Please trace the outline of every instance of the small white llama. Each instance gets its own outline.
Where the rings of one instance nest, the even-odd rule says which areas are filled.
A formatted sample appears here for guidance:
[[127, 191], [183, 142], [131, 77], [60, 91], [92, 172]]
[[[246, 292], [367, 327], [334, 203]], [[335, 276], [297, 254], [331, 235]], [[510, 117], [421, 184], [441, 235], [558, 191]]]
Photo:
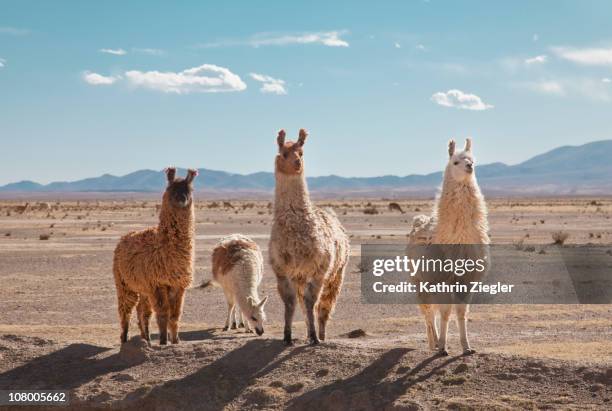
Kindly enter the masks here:
[[236, 329], [242, 322], [249, 333], [253, 328], [258, 335], [262, 335], [264, 331], [263, 324], [266, 318], [264, 308], [267, 298], [259, 299], [258, 288], [263, 276], [263, 256], [257, 244], [248, 237], [240, 234], [233, 234], [222, 239], [214, 248], [212, 258], [213, 281], [222, 287], [225, 295], [228, 307], [228, 312], [224, 330]]

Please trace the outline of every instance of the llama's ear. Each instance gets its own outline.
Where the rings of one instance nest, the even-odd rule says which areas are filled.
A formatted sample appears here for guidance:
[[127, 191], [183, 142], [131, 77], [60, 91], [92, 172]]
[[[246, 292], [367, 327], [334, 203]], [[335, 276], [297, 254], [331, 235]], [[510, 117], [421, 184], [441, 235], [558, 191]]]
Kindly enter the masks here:
[[186, 180], [188, 183], [192, 183], [195, 178], [199, 173], [197, 169], [188, 169], [187, 173]]
[[464, 149], [464, 151], [471, 151], [472, 143], [472, 142], [471, 138], [466, 138]]
[[279, 148], [279, 150], [284, 146], [286, 134], [284, 129], [281, 129], [278, 133], [277, 139], [277, 143]]
[[455, 151], [455, 142], [452, 138], [448, 143], [448, 149], [449, 157], [451, 157], [454, 155]]
[[299, 146], [303, 146], [305, 143], [308, 133], [305, 129], [300, 129], [299, 134], [298, 140], [298, 144]]
[[168, 183], [172, 183], [174, 181], [176, 174], [176, 168], [174, 167], [169, 167], [164, 170], [166, 174]]
[[258, 307], [262, 307], [263, 309], [263, 307], [267, 301], [268, 300], [268, 296], [265, 297], [259, 302]]

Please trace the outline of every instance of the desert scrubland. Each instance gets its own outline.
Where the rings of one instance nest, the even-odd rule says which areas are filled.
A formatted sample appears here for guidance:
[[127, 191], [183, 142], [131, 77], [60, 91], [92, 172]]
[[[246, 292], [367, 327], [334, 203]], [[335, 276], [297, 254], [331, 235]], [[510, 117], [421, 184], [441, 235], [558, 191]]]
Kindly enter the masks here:
[[[389, 208], [390, 200], [321, 200], [317, 204], [334, 208], [350, 236], [352, 253], [337, 309], [328, 328], [328, 341], [317, 347], [306, 346], [304, 325], [298, 312], [293, 333], [304, 340], [292, 348], [282, 345], [283, 308], [271, 269], [266, 265], [260, 296], [269, 296], [265, 334], [260, 337], [238, 330], [222, 331], [227, 308], [220, 288], [189, 289], [186, 299], [179, 345], [159, 348], [156, 337], [157, 327], [153, 321], [153, 347], [143, 347], [136, 338], [120, 349], [112, 255], [120, 235], [157, 224], [158, 200], [127, 198], [47, 201], [3, 200], [0, 204], [0, 389], [70, 389], [75, 409], [257, 409], [262, 408], [323, 409], [517, 409], [602, 409], [611, 407], [612, 351], [612, 305], [473, 305], [468, 329], [476, 355], [463, 357], [454, 323], [450, 326], [449, 357], [437, 357], [428, 351], [423, 321], [416, 305], [369, 305], [361, 302], [359, 264], [360, 244], [405, 242], [414, 215], [430, 211], [432, 200], [391, 200], [401, 206]], [[514, 244], [532, 253], [553, 242], [553, 233], [562, 233], [566, 244], [612, 245], [612, 199], [607, 198], [489, 199], [491, 243]], [[210, 251], [220, 237], [236, 232], [249, 235], [260, 245], [266, 260], [273, 205], [268, 201], [209, 201], [199, 198], [196, 204], [197, 233], [195, 286], [211, 277]], [[134, 315], [129, 336], [139, 334]]]

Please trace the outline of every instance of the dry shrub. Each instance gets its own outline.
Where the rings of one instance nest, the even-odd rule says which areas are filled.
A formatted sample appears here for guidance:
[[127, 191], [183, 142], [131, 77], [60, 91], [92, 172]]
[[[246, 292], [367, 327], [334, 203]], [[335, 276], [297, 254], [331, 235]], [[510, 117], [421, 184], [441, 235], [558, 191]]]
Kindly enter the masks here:
[[374, 215], [379, 214], [379, 212], [377, 208], [373, 206], [369, 206], [369, 207], [364, 208], [363, 213], [369, 215]]
[[516, 250], [520, 251], [524, 250], [524, 244], [525, 238], [522, 238], [513, 242], [513, 245]]
[[50, 238], [50, 234], [40, 234], [39, 239], [40, 240], [49, 240]]
[[551, 234], [554, 244], [563, 245], [565, 242], [569, 237], [569, 233], [568, 233], [564, 231], [556, 231]]

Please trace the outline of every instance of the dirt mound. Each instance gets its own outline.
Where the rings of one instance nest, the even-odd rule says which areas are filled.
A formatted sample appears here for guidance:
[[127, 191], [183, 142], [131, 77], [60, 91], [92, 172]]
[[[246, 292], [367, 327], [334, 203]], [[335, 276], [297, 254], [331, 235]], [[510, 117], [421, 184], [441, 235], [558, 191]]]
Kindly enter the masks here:
[[150, 356], [153, 351], [149, 346], [145, 340], [138, 336], [136, 336], [131, 338], [128, 342], [122, 344], [119, 353], [119, 357], [123, 362], [127, 364], [134, 365], [140, 364], [146, 361]]
[[9, 361], [0, 364], [0, 388], [45, 389], [69, 389], [73, 399], [73, 409], [186, 409], [190, 410], [233, 409], [350, 410], [417, 410], [435, 408], [463, 409], [566, 408], [606, 408], [610, 400], [610, 368], [582, 366], [558, 360], [535, 360], [523, 357], [488, 354], [442, 357], [372, 337], [365, 339], [338, 338], [315, 347], [300, 345], [288, 349], [279, 340], [252, 337], [228, 338], [222, 333], [207, 331], [205, 340], [187, 340], [177, 346], [151, 347], [137, 337], [122, 346], [110, 348], [85, 344], [67, 344], [26, 337], [0, 336], [0, 351]]

